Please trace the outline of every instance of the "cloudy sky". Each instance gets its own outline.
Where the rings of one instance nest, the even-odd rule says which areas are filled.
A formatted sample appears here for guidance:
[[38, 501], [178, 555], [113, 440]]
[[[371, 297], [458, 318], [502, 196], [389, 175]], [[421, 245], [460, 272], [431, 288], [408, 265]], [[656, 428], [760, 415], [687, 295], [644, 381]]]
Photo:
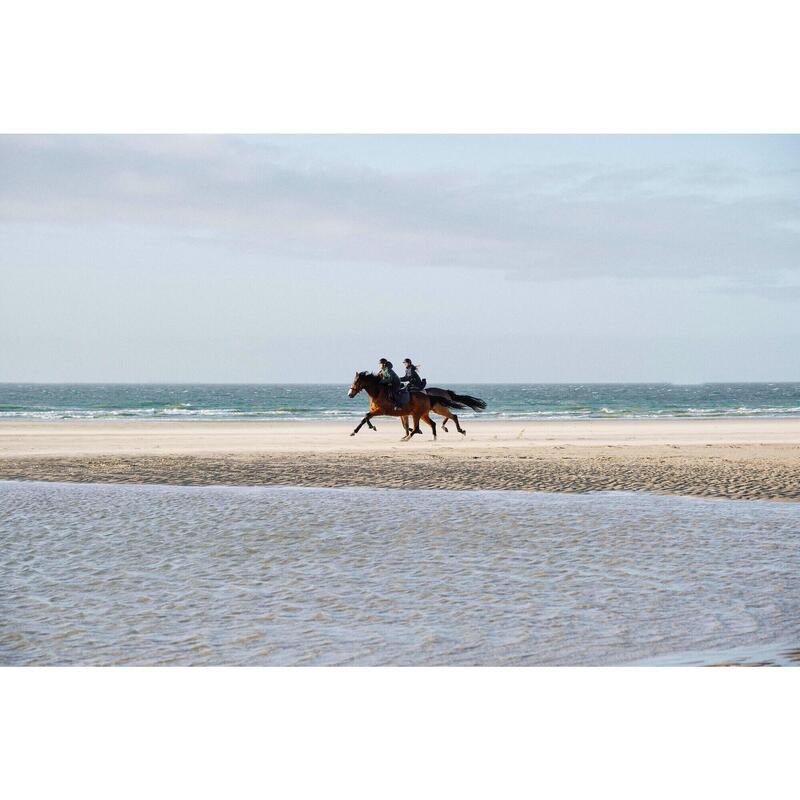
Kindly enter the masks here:
[[354, 370], [373, 366], [378, 357], [415, 357], [436, 380], [625, 381], [800, 380], [800, 136], [328, 136], [200, 137], [1, 136], [0, 141], [0, 381], [348, 381]]

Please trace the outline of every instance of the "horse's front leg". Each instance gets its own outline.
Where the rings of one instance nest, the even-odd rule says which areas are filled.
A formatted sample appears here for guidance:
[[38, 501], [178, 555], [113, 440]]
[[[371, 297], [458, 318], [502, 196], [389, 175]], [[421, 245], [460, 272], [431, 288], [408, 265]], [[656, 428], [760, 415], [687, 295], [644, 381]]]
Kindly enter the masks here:
[[366, 423], [370, 424], [370, 427], [373, 427], [370, 422], [370, 420], [373, 415], [371, 412], [368, 412], [350, 435], [354, 436], [358, 433], [362, 426]]
[[401, 438], [401, 441], [406, 441], [409, 437], [410, 431], [408, 423], [408, 415], [401, 415], [400, 419], [405, 432], [405, 436]]

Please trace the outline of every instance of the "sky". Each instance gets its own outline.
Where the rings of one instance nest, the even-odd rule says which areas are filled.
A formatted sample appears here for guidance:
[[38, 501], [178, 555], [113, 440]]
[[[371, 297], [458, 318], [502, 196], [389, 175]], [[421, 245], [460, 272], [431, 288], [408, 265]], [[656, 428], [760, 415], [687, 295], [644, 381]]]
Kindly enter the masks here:
[[434, 382], [800, 381], [800, 136], [430, 136], [0, 136], [0, 382], [349, 382], [355, 370], [374, 368], [378, 359], [412, 357]]

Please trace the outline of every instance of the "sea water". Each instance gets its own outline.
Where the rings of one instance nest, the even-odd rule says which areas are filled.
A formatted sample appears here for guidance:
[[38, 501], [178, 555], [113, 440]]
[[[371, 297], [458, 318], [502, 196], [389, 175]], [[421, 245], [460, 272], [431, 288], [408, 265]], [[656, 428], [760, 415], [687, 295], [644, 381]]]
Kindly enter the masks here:
[[[348, 399], [349, 383], [331, 384], [12, 384], [0, 384], [0, 418], [43, 419], [87, 418], [314, 420], [353, 419], [364, 415], [364, 398]], [[800, 383], [743, 383], [687, 385], [655, 384], [443, 384], [432, 379], [430, 383], [481, 398], [487, 402], [486, 419], [539, 419], [717, 417], [800, 417]]]
[[251, 487], [182, 487], [0, 482], [0, 664], [361, 665], [587, 665], [643, 663], [701, 663], [729, 659], [732, 652], [788, 654], [800, 646], [800, 503], [730, 501], [620, 493], [578, 495], [515, 492]]

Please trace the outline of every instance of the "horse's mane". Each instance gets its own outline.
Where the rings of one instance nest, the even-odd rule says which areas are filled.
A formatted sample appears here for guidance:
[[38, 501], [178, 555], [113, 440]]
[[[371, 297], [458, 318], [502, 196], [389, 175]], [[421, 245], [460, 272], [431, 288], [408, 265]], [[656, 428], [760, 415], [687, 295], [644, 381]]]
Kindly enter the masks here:
[[361, 379], [363, 385], [371, 390], [375, 388], [380, 388], [380, 376], [368, 370], [365, 370], [358, 373], [359, 378]]

